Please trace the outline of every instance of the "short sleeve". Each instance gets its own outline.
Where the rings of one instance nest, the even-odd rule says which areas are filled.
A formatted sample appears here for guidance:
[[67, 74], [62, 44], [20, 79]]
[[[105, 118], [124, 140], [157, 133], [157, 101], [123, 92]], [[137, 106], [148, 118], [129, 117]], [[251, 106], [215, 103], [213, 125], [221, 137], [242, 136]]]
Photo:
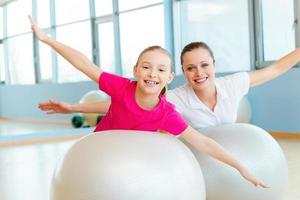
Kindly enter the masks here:
[[241, 97], [247, 94], [249, 90], [250, 86], [250, 77], [248, 72], [241, 72], [220, 78], [221, 80], [221, 84], [224, 83], [224, 87], [225, 86], [227, 91], [232, 94], [232, 96], [236, 97], [237, 98]]
[[162, 125], [162, 130], [169, 132], [171, 134], [176, 136], [181, 134], [188, 126], [188, 125], [181, 115], [174, 109], [172, 111], [168, 112], [167, 116]]
[[185, 101], [186, 103], [185, 94], [186, 91], [182, 90], [182, 87], [180, 87], [172, 90], [168, 90], [166, 93], [166, 97], [167, 101], [175, 105], [175, 109], [180, 113], [183, 113], [186, 108]]
[[99, 89], [103, 91], [110, 96], [113, 97], [118, 96], [116, 95], [120, 96], [123, 91], [124, 93], [126, 86], [127, 88], [130, 84], [130, 80], [126, 78], [116, 75], [105, 72], [102, 72], [100, 76], [99, 77]]

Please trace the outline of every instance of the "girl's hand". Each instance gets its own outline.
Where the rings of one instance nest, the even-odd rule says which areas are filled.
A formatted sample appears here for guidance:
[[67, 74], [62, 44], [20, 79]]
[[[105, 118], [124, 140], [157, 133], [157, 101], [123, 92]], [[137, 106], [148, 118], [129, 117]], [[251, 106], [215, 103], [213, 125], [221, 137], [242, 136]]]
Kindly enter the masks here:
[[29, 15], [28, 17], [30, 21], [31, 25], [31, 28], [38, 40], [42, 41], [43, 42], [44, 42], [49, 38], [46, 33], [43, 32], [33, 20], [31, 16]]
[[67, 103], [53, 100], [49, 100], [49, 101], [45, 103], [41, 103], [38, 105], [39, 109], [43, 111], [48, 111], [45, 113], [50, 114], [59, 114], [57, 113], [64, 114], [68, 114], [73, 113], [72, 105]]
[[245, 169], [241, 171], [240, 172], [240, 173], [244, 178], [252, 183], [257, 187], [265, 188], [269, 188], [270, 187], [265, 184], [259, 181], [254, 177], [246, 170]]

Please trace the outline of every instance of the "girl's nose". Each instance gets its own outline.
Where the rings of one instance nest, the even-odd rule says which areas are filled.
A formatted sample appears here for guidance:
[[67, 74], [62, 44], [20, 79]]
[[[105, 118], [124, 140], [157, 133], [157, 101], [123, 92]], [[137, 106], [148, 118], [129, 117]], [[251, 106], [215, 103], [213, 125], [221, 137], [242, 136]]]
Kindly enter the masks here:
[[156, 77], [157, 73], [156, 70], [152, 70], [149, 72], [149, 76], [152, 77]]

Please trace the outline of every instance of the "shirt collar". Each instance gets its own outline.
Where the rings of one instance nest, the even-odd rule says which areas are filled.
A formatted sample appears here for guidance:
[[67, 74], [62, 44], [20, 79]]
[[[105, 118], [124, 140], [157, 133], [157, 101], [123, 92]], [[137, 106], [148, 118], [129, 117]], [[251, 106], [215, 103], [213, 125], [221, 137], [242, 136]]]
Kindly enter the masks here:
[[[208, 109], [206, 105], [198, 98], [193, 89], [190, 85], [186, 84], [187, 92], [188, 105], [193, 109], [200, 109], [204, 110]], [[224, 100], [228, 98], [228, 94], [225, 91], [219, 84], [218, 82], [215, 82], [215, 84], [217, 92], [217, 105], [220, 100]]]

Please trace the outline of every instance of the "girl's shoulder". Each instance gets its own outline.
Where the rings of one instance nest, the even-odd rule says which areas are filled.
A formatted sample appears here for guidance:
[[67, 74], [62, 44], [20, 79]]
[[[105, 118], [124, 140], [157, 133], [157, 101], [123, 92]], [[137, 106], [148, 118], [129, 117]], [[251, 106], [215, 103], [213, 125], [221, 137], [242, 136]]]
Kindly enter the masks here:
[[175, 109], [175, 105], [169, 101], [167, 99], [164, 95], [160, 95], [160, 107], [165, 110], [170, 110]]

